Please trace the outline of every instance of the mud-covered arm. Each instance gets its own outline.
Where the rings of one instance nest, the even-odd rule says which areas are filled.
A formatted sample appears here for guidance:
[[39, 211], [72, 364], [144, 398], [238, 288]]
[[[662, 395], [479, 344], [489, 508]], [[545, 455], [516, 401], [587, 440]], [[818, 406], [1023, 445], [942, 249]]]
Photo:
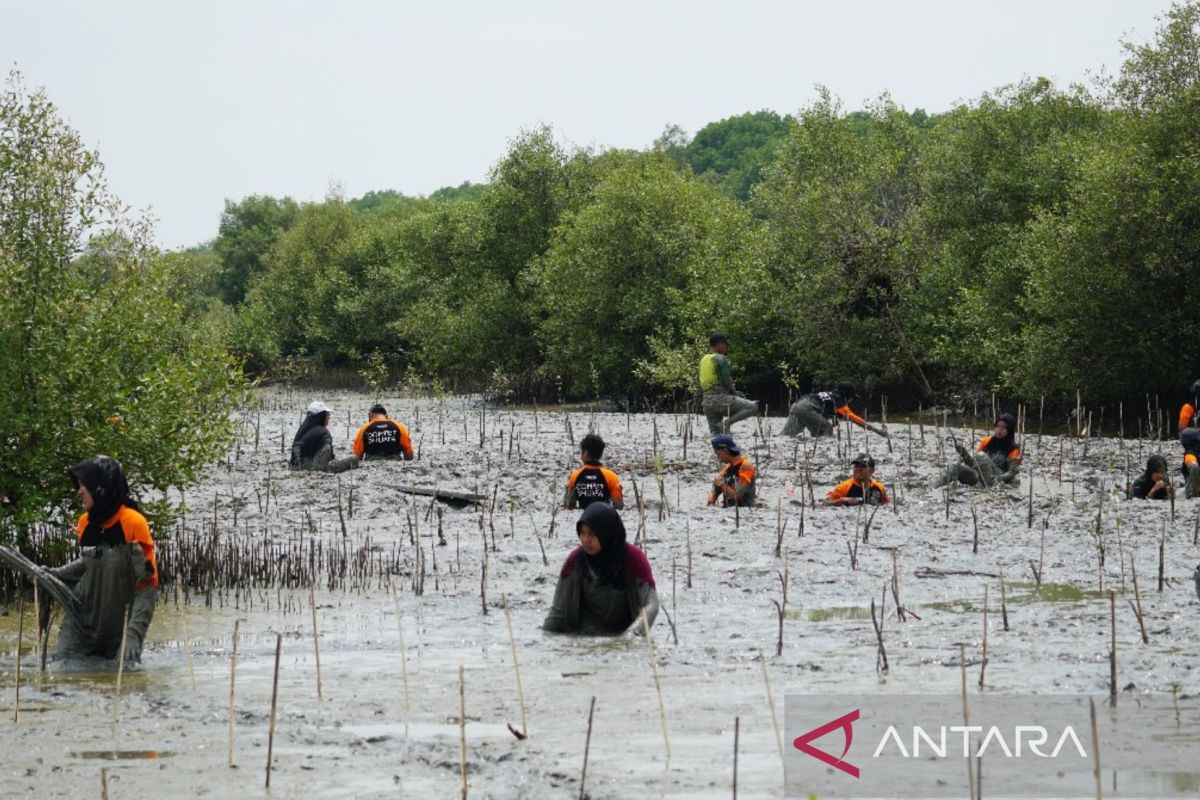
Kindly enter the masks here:
[[48, 570], [48, 571], [69, 587], [74, 587], [81, 580], [87, 569], [87, 563], [85, 558], [78, 558], [62, 566]]
[[542, 627], [546, 632], [572, 632], [570, 621], [578, 613], [572, 615], [570, 605], [577, 601], [577, 575], [573, 573], [565, 577], [560, 577], [557, 583], [553, 600]]
[[645, 631], [643, 624], [643, 611], [646, 623], [652, 627], [659, 610], [659, 604], [656, 589], [648, 584], [638, 584], [638, 600], [640, 610], [632, 624], [625, 630], [624, 635], [629, 636], [643, 635]]

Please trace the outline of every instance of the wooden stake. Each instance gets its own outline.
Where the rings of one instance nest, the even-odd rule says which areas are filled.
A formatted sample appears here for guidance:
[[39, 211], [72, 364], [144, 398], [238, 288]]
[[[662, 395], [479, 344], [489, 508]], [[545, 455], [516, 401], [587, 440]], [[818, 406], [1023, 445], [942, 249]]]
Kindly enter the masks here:
[[466, 733], [465, 727], [466, 723], [465, 712], [465, 688], [464, 669], [461, 663], [459, 669], [460, 721], [460, 797], [465, 800], [468, 795]]
[[21, 649], [23, 637], [24, 607], [24, 596], [18, 584], [18, 632], [16, 650], [14, 680], [14, 694], [13, 721], [14, 725], [19, 724], [20, 682], [21, 664]]
[[227, 759], [229, 768], [235, 766], [233, 755], [233, 747], [235, 716], [235, 683], [237, 654], [238, 632], [239, 621], [235, 620], [232, 640], [230, 670], [228, 727]]
[[760, 664], [762, 669], [768, 707], [770, 711], [772, 720], [773, 728], [782, 765], [784, 772], [784, 777], [786, 781], [786, 755], [783, 740], [773, 699], [773, 695], [767, 669], [765, 656], [760, 649], [759, 656]]
[[1010, 631], [1008, 619], [1006, 601], [1006, 592], [1003, 573], [1003, 569], [999, 568], [999, 581], [1002, 603], [1002, 615], [1003, 631]]
[[505, 618], [506, 626], [510, 642], [516, 686], [520, 709], [523, 738], [527, 738], [529, 734], [527, 723], [526, 710], [519, 668], [518, 654], [512, 627], [509, 609], [506, 597], [502, 594], [502, 606]]
[[310, 606], [312, 618], [313, 638], [316, 672], [318, 699], [323, 700], [321, 668], [320, 663], [319, 640], [319, 635], [315, 602], [315, 594], [314, 583], [310, 583]]
[[1110, 705], [1116, 706], [1117, 701], [1117, 666], [1116, 633], [1115, 592], [1110, 589], [1111, 644], [1110, 653]]
[[[965, 646], [960, 642], [960, 664], [962, 691], [962, 705], [963, 711], [964, 727], [970, 728], [967, 689], [967, 679], [965, 655]], [[974, 800], [974, 790], [975, 784], [974, 775], [973, 758], [967, 757], [968, 784], [969, 796]]]
[[686, 588], [691, 589], [692, 587], [692, 546], [690, 532], [690, 520], [685, 522], [686, 540], [687, 567], [686, 582]]
[[124, 622], [122, 631], [122, 635], [118, 657], [118, 670], [113, 702], [114, 726], [114, 740], [116, 737], [116, 731], [119, 719], [119, 705], [125, 657], [125, 649], [127, 638], [127, 629], [131, 606], [126, 606], [124, 616]]
[[1149, 644], [1149, 641], [1144, 621], [1144, 618], [1140, 601], [1140, 592], [1136, 572], [1135, 556], [1131, 551], [1131, 568], [1135, 599], [1134, 611], [1139, 624], [1141, 637], [1144, 644]]
[[[887, 658], [882, 635], [882, 619], [876, 621], [876, 609], [874, 600], [872, 596], [870, 603], [870, 608], [873, 627], [877, 638], [877, 662], [876, 664], [877, 672], [881, 672], [886, 674], [889, 670]], [[881, 607], [880, 616], [882, 617], [884, 612]], [[886, 583], [884, 589], [886, 598]]]
[[732, 793], [733, 800], [736, 800], [737, 796], [738, 757], [738, 751], [740, 727], [740, 717], [735, 717], [734, 743], [733, 748], [733, 770]]
[[1099, 740], [1095, 704], [1093, 699], [1089, 697], [1089, 704], [1093, 752], [1093, 772], [1095, 783], [1095, 794], [1096, 800], [1102, 800], [1101, 762], [1100, 755], [1100, 744]]
[[587, 768], [590, 746], [596, 697], [592, 695], [590, 703], [583, 764], [580, 781], [580, 785], [579, 800], [584, 800], [585, 796], [585, 788]]
[[194, 666], [192, 653], [190, 647], [190, 638], [187, 619], [186, 608], [186, 599], [185, 602], [179, 604], [180, 616], [183, 633], [183, 641], [185, 656], [187, 662], [191, 688], [194, 693], [196, 689], [196, 683], [194, 671]]
[[275, 729], [277, 705], [279, 669], [282, 639], [282, 635], [278, 633], [275, 652], [273, 684], [268, 736], [268, 751], [266, 767], [265, 787], [269, 789], [271, 776], [273, 752], [273, 744]]
[[657, 663], [657, 659], [648, 619], [644, 607], [641, 611], [642, 628], [647, 645], [657, 696], [662, 730], [666, 755], [666, 764], [665, 768], [669, 768], [671, 754], [668, 733], [665, 707]]
[[393, 585], [393, 597], [395, 605], [401, 659], [402, 675], [405, 709], [405, 729], [407, 737], [408, 724], [411, 718], [411, 709], [406, 651], [403, 634], [402, 615], [398, 592]]
[[987, 650], [988, 640], [988, 591], [989, 587], [985, 584], [985, 591], [983, 609], [983, 630], [982, 653], [979, 686], [981, 690], [984, 688], [985, 672], [988, 660]]

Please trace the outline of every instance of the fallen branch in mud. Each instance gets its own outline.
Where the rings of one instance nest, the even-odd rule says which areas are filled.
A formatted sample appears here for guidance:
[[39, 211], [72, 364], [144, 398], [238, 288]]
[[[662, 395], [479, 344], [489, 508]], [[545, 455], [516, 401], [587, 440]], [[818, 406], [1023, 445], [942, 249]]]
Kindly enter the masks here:
[[994, 578], [999, 577], [995, 573], [967, 570], [942, 570], [931, 567], [921, 567], [914, 572], [914, 576], [918, 578], [944, 578], [954, 576], [965, 576]]
[[432, 488], [406, 485], [394, 486], [399, 491], [404, 493], [432, 497], [437, 500], [460, 507], [464, 507], [468, 505], [479, 505], [485, 502], [487, 498], [485, 496], [473, 493], [448, 490], [437, 487]]

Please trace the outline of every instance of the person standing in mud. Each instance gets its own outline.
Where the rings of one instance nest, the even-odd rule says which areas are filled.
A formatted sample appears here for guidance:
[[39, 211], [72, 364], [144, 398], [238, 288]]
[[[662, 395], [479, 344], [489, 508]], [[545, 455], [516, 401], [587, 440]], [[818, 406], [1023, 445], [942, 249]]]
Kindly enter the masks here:
[[330, 413], [328, 408], [322, 401], [314, 401], [306, 408], [306, 415], [294, 438], [291, 451], [290, 466], [295, 469], [314, 471], [326, 471], [339, 473], [358, 467], [358, 457], [350, 456], [340, 459], [334, 460], [332, 439], [328, 426]]
[[1145, 471], [1130, 484], [1127, 493], [1127, 499], [1167, 500], [1174, 495], [1174, 489], [1167, 481], [1167, 462], [1163, 456], [1156, 454], [1148, 458]]
[[139, 663], [145, 638], [153, 616], [159, 583], [154, 544], [147, 521], [129, 495], [129, 487], [120, 464], [108, 456], [98, 455], [75, 465], [67, 470], [84, 509], [76, 528], [79, 546], [85, 549], [85, 556], [49, 572], [69, 587], [79, 602], [80, 612], [78, 620], [70, 614], [65, 615], [59, 635], [56, 658], [91, 656], [113, 658], [119, 655], [123, 632], [125, 641], [124, 660], [126, 664]]
[[351, 450], [359, 460], [392, 459], [412, 460], [414, 456], [410, 434], [406, 426], [389, 418], [385, 406], [376, 403], [370, 408], [368, 421], [358, 429]]
[[729, 346], [729, 339], [724, 333], [716, 332], [709, 336], [710, 352], [701, 358], [699, 365], [699, 383], [702, 394], [702, 408], [712, 435], [729, 432], [734, 423], [758, 414], [758, 403], [745, 397], [735, 390], [730, 362], [725, 354]]
[[1017, 474], [1021, 461], [1021, 453], [1015, 433], [1017, 421], [1014, 415], [1006, 412], [999, 415], [996, 420], [993, 433], [983, 438], [974, 454], [963, 447], [956, 445], [961, 460], [948, 465], [936, 486], [943, 486], [956, 481], [971, 487], [981, 483], [985, 486], [992, 486], [998, 483], [1007, 483], [1015, 486], [1018, 482]]
[[753, 507], [756, 495], [756, 469], [742, 453], [742, 451], [730, 434], [721, 434], [711, 440], [714, 455], [723, 466], [712, 479], [712, 487], [707, 500], [707, 506], [716, 505], [719, 501], [722, 507]]
[[1192, 384], [1189, 394], [1189, 399], [1181, 407], [1178, 420], [1178, 428], [1180, 432], [1187, 428], [1200, 427], [1200, 379]]
[[885, 486], [874, 478], [876, 463], [872, 456], [862, 452], [852, 462], [852, 477], [836, 486], [827, 494], [826, 503], [833, 506], [872, 505], [882, 505], [890, 502]]
[[564, 507], [568, 509], [580, 508], [585, 509], [595, 502], [605, 502], [617, 509], [624, 508], [622, 489], [619, 477], [614, 472], [603, 465], [600, 460], [606, 446], [600, 435], [588, 433], [580, 442], [580, 456], [583, 466], [574, 470], [568, 478], [564, 500]]
[[1179, 438], [1184, 451], [1182, 470], [1185, 481], [1185, 496], [1190, 499], [1200, 497], [1200, 428], [1189, 427], [1181, 431]]
[[544, 631], [593, 635], [639, 635], [644, 633], [643, 612], [646, 625], [653, 626], [659, 606], [652, 569], [644, 553], [638, 548], [626, 542], [626, 531], [617, 511], [608, 503], [594, 502], [585, 509], [576, 524], [580, 545], [569, 554], [561, 570], [551, 607], [542, 626]]
[[829, 436], [833, 434], [833, 421], [837, 416], [882, 436], [888, 435], [885, 431], [870, 424], [850, 409], [849, 402], [857, 396], [855, 384], [848, 382], [840, 382], [833, 390], [813, 392], [802, 396], [790, 407], [787, 421], [780, 434], [788, 436], [798, 436], [801, 430], [807, 430], [811, 436]]

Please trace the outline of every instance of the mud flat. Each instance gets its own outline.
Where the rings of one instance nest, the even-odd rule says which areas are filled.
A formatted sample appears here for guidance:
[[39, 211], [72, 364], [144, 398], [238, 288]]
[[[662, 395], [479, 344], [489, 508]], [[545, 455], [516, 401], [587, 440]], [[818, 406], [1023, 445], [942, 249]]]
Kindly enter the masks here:
[[[12, 721], [16, 608], [0, 619], [0, 659], [5, 735], [0, 771], [5, 796], [99, 796], [104, 768], [110, 796], [262, 797], [276, 634], [283, 636], [271, 794], [282, 797], [456, 797], [460, 791], [459, 666], [464, 670], [469, 797], [578, 797], [590, 699], [597, 698], [585, 788], [590, 797], [728, 797], [733, 779], [733, 720], [740, 718], [738, 786], [740, 797], [782, 797], [782, 763], [763, 681], [764, 658], [779, 722], [788, 692], [958, 692], [960, 642], [969, 656], [972, 692], [1087, 694], [1103, 700], [1109, 693], [1110, 590], [1117, 592], [1118, 688], [1122, 698], [1149, 691], [1193, 695], [1200, 689], [1200, 604], [1193, 589], [1198, 502], [1126, 502], [1114, 493], [1154, 449], [1177, 463], [1177, 443], [1125, 439], [1025, 435], [1026, 465], [1018, 488], [943, 491], [932, 486], [951, 450], [934, 425], [891, 425], [891, 450], [881, 438], [786, 439], [781, 418], [734, 430], [759, 467], [761, 508], [736, 513], [703, 505], [714, 463], [702, 416], [486, 408], [470, 398], [382, 398], [396, 417], [409, 424], [421, 457], [413, 463], [374, 463], [341, 476], [287, 472], [285, 454], [308, 395], [277, 390], [242, 415], [244, 436], [236, 451], [183, 493], [190, 510], [160, 549], [178, 575], [185, 542], [208, 541], [213, 553], [256, 552], [276, 567], [267, 585], [250, 588], [216, 569], [164, 588], [141, 668], [125, 676], [115, 712], [112, 664], [55, 664], [39, 675], [26, 620], [19, 724]], [[665, 611], [653, 630], [670, 750], [669, 762], [646, 642], [553, 636], [539, 630], [562, 562], [574, 544], [574, 512], [554, 512], [580, 437], [592, 427], [610, 443], [605, 459], [625, 482], [627, 529], [644, 539]], [[869, 446], [898, 504], [875, 513], [807, 506], [809, 475], [817, 499], [849, 473], [848, 456]], [[326, 392], [336, 449], [343, 455], [374, 397]], [[400, 490], [410, 484], [484, 495], [485, 506], [454, 507]], [[529, 738], [515, 738], [521, 719], [502, 598], [508, 601], [520, 664]], [[239, 625], [232, 769], [227, 760], [231, 633]], [[888, 672], [879, 673], [869, 605], [885, 602]], [[308, 584], [315, 575], [322, 699], [318, 691]], [[988, 661], [983, 690], [978, 689], [985, 587], [989, 598]], [[1129, 604], [1135, 558], [1149, 645]], [[949, 418], [958, 440], [978, 439], [987, 421]], [[407, 657], [408, 711], [394, 598], [399, 598]], [[781, 656], [777, 606], [787, 576]], [[1008, 631], [1000, 614], [1000, 570], [1005, 577]], [[895, 574], [906, 620], [897, 619], [891, 582]], [[635, 501], [635, 483], [644, 503], [644, 526]], [[1158, 590], [1160, 543], [1164, 586]]]

